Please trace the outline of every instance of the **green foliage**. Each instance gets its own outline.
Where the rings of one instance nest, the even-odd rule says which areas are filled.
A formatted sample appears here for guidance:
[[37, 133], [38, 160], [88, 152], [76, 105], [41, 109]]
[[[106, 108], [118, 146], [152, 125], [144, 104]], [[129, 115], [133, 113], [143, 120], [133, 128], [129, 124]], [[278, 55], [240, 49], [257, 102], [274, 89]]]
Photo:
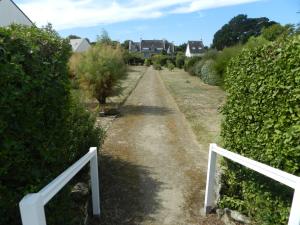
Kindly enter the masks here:
[[105, 45], [101, 43], [99, 43], [91, 48], [83, 55], [79, 65], [78, 66], [78, 73], [80, 77], [81, 86], [89, 92], [92, 96], [98, 100], [100, 104], [105, 104], [107, 97], [116, 95], [120, 93], [120, 81], [127, 77], [127, 69], [123, 59], [122, 51], [120, 47], [115, 48], [109, 45]]
[[127, 50], [125, 50], [124, 53], [124, 60], [126, 64], [131, 65], [143, 65], [145, 62], [145, 60], [142, 54], [143, 53], [137, 52], [130, 52]]
[[179, 53], [179, 52], [184, 53], [185, 52], [187, 47], [187, 43], [183, 43], [183, 44], [176, 46], [175, 47], [175, 51]]
[[[222, 123], [222, 136], [225, 148], [271, 166], [299, 176], [300, 172], [300, 107], [300, 93], [299, 89], [300, 79], [300, 63], [299, 59], [300, 51], [300, 35], [283, 40], [283, 39], [253, 49], [249, 48], [244, 49], [241, 54], [232, 60], [229, 64], [226, 75], [225, 83], [228, 94], [228, 98], [223, 110], [224, 119]], [[224, 161], [225, 174], [223, 180], [223, 187], [220, 205], [241, 210], [254, 218], [260, 224], [270, 225], [277, 224], [286, 224], [292, 198], [292, 190], [229, 161]]]
[[169, 59], [167, 62], [167, 68], [171, 71], [173, 71], [175, 67], [175, 66]]
[[261, 36], [257, 36], [259, 37], [250, 37], [246, 44], [242, 46], [244, 47], [242, 48], [251, 48], [249, 49], [253, 48], [252, 49], [259, 47], [263, 47], [262, 46], [267, 44], [270, 42]]
[[243, 44], [247, 42], [248, 39], [252, 36], [258, 36], [261, 34], [261, 30], [265, 27], [268, 27], [276, 23], [271, 21], [267, 18], [263, 17], [259, 18], [248, 18], [247, 15], [238, 15], [230, 20], [229, 23], [225, 24], [220, 30], [215, 33], [212, 47], [221, 50], [226, 47], [234, 46], [239, 43]]
[[167, 55], [159, 54], [154, 54], [156, 55], [152, 55], [151, 60], [153, 63], [154, 64], [160, 65], [161, 67], [166, 65], [167, 61], [169, 57]]
[[269, 41], [275, 41], [277, 38], [282, 37], [286, 37], [292, 33], [293, 33], [293, 28], [290, 26], [289, 25], [283, 26], [279, 24], [275, 24], [271, 26], [266, 28], [263, 28], [262, 33], [262, 37]]
[[149, 67], [151, 64], [152, 63], [150, 59], [145, 59], [144, 64], [144, 65]]
[[199, 61], [194, 65], [194, 71], [195, 75], [199, 77], [200, 79], [201, 77], [201, 72], [202, 68], [206, 61], [206, 60], [203, 59]]
[[215, 49], [209, 49], [202, 57], [203, 60], [207, 60], [212, 59], [210, 60], [215, 60], [218, 54], [218, 51]]
[[236, 56], [241, 52], [242, 48], [242, 46], [241, 45], [237, 45], [232, 47], [226, 48], [224, 48], [223, 51], [219, 52], [215, 58], [214, 67], [214, 68], [221, 78], [223, 78], [228, 64], [232, 58]]
[[189, 74], [193, 76], [195, 75], [194, 66], [195, 64], [201, 60], [201, 57], [190, 57], [192, 58], [187, 58], [185, 59], [184, 70], [189, 73]]
[[161, 65], [156, 62], [153, 63], [153, 68], [156, 70], [161, 70], [162, 69]]
[[216, 70], [215, 71], [214, 63], [216, 63], [212, 60], [206, 60], [203, 65], [201, 69], [201, 73], [200, 77], [204, 83], [211, 85], [219, 85], [221, 84], [221, 80], [220, 76]]
[[180, 52], [178, 52], [176, 56], [175, 62], [176, 66], [177, 67], [181, 69], [184, 67], [185, 60], [185, 56], [184, 53]]
[[[94, 121], [86, 112], [79, 110], [70, 96], [70, 86], [67, 63], [71, 53], [71, 49], [67, 39], [61, 39], [49, 26], [43, 29], [31, 27], [13, 26], [0, 29], [0, 141], [0, 194], [0, 220], [0, 224], [9, 224], [16, 225], [20, 223], [18, 204], [22, 197], [28, 193], [38, 191], [69, 166], [84, 153], [87, 152], [89, 146], [93, 145], [97, 146], [99, 142], [98, 131], [93, 128]], [[53, 207], [52, 212], [60, 210]]]

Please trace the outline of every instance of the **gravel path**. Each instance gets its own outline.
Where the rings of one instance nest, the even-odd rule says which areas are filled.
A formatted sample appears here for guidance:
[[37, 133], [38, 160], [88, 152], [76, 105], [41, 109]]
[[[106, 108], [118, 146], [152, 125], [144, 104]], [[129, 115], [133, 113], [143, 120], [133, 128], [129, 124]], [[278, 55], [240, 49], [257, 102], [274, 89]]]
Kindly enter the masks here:
[[127, 224], [140, 225], [174, 225], [219, 224], [212, 219], [209, 223], [204, 222], [200, 212], [203, 207], [208, 146], [202, 147], [197, 143], [196, 138], [189, 125], [173, 99], [165, 87], [157, 71], [149, 68], [123, 107], [122, 116], [115, 120], [108, 131], [101, 155], [102, 195], [102, 213], [101, 224], [114, 225]]

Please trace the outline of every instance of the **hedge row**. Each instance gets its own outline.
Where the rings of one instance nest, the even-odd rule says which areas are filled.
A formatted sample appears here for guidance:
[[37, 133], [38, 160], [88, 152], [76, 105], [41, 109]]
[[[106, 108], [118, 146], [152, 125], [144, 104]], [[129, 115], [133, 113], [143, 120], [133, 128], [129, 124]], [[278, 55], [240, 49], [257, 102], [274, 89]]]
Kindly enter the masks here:
[[[248, 48], [243, 50], [241, 54], [230, 62], [225, 78], [225, 84], [228, 95], [227, 102], [223, 109], [222, 135], [225, 148], [274, 167], [299, 176], [300, 172], [300, 72], [300, 37], [296, 36], [252, 49]], [[260, 224], [272, 225], [277, 224], [287, 224], [292, 194], [292, 190], [284, 186], [228, 161], [224, 161], [225, 173], [222, 180], [224, 184], [221, 192], [222, 196], [220, 203], [221, 206], [240, 210], [254, 218]]]
[[[100, 131], [94, 128], [94, 120], [75, 100], [70, 97], [70, 86], [67, 63], [70, 56], [71, 49], [67, 40], [62, 39], [49, 27], [43, 29], [18, 26], [13, 26], [6, 28], [0, 28], [0, 141], [0, 218], [0, 224], [20, 224], [20, 218], [18, 210], [18, 203], [25, 194], [38, 191], [47, 184], [87, 151], [90, 146], [95, 146], [99, 144]], [[56, 209], [52, 208], [51, 212], [55, 213]]]

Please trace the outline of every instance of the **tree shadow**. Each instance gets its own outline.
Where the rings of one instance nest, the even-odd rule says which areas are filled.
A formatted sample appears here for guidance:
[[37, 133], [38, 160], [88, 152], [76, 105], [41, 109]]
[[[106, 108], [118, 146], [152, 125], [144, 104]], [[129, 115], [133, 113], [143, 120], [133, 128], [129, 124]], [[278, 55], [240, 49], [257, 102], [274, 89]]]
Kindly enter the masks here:
[[175, 112], [171, 109], [166, 107], [155, 106], [137, 105], [126, 105], [121, 108], [121, 115], [146, 115], [144, 114], [153, 115], [161, 116], [165, 115], [172, 114]]
[[[92, 219], [89, 224], [94, 225], [138, 225], [146, 218], [151, 218], [151, 214], [160, 208], [159, 200], [157, 198], [157, 192], [161, 185], [161, 183], [153, 179], [150, 175], [147, 168], [132, 164], [128, 162], [105, 155], [101, 155], [99, 161], [100, 171], [101, 217], [97, 219]], [[146, 187], [142, 187], [141, 183], [146, 185]], [[147, 204], [143, 203], [147, 202]]]

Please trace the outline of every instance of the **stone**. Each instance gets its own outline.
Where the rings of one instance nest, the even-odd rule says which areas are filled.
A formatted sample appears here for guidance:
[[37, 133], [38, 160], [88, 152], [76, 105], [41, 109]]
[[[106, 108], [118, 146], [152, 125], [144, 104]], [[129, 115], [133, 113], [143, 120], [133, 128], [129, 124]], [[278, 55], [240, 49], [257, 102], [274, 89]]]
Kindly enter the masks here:
[[230, 214], [231, 218], [236, 221], [239, 222], [246, 224], [250, 224], [251, 222], [251, 220], [249, 218], [242, 214], [237, 211], [231, 211]]

